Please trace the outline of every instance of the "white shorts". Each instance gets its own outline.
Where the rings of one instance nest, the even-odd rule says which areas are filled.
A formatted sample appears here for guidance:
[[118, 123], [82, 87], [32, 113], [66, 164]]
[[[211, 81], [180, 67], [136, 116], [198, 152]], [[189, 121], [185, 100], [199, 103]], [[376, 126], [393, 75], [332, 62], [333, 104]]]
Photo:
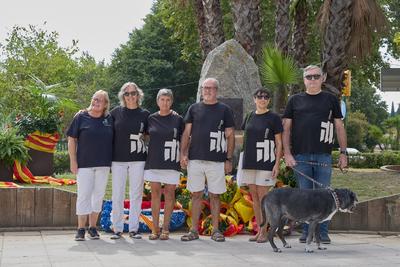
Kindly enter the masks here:
[[145, 181], [153, 182], [157, 182], [165, 184], [173, 184], [178, 185], [180, 182], [180, 172], [176, 171], [177, 170], [163, 169], [150, 169], [144, 171], [144, 177]]
[[208, 191], [214, 194], [221, 194], [226, 192], [226, 187], [224, 166], [224, 162], [219, 162], [200, 160], [189, 160], [187, 171], [188, 173], [187, 185], [187, 189], [191, 192], [199, 192], [204, 190], [206, 181], [207, 181]]
[[105, 192], [109, 175], [110, 167], [94, 167], [92, 168], [78, 168], [77, 179], [77, 191], [76, 214], [79, 215], [86, 215], [90, 214], [94, 212], [100, 212], [102, 209], [103, 199]]
[[245, 184], [246, 185], [253, 184], [261, 186], [274, 186], [276, 182], [276, 179], [272, 178], [272, 171], [259, 170], [249, 169], [242, 169], [242, 172], [241, 185]]

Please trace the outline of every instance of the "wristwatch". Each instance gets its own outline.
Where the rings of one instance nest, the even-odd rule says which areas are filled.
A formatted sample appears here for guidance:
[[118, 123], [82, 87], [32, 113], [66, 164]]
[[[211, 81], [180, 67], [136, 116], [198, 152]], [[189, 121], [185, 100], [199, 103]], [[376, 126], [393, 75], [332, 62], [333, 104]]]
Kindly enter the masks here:
[[340, 154], [344, 154], [344, 155], [348, 156], [348, 154], [347, 149], [341, 149], [340, 152]]

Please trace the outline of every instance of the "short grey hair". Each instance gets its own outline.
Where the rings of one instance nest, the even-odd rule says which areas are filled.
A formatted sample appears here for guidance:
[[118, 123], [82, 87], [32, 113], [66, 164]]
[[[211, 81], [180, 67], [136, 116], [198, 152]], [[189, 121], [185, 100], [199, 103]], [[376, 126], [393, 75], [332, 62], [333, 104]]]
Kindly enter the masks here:
[[171, 101], [173, 101], [173, 94], [171, 89], [163, 88], [164, 89], [160, 89], [157, 94], [156, 100], [158, 101], [161, 96], [166, 96], [170, 97]]
[[204, 85], [204, 82], [209, 81], [213, 81], [215, 85], [216, 89], [219, 89], [219, 81], [215, 78], [209, 77], [211, 78], [206, 78], [203, 82]]
[[324, 73], [321, 67], [317, 65], [308, 65], [307, 67], [303, 68], [303, 76], [304, 78], [307, 72], [308, 71], [312, 69], [317, 69], [319, 70], [321, 75], [324, 75]]
[[137, 105], [140, 106], [144, 97], [144, 93], [143, 92], [135, 83], [131, 82], [126, 82], [128, 83], [123, 84], [118, 94], [118, 97], [120, 101], [120, 105], [123, 107], [127, 106], [126, 105], [124, 97], [124, 93], [125, 93], [127, 88], [131, 86], [132, 87], [137, 91], [138, 95], [138, 100]]

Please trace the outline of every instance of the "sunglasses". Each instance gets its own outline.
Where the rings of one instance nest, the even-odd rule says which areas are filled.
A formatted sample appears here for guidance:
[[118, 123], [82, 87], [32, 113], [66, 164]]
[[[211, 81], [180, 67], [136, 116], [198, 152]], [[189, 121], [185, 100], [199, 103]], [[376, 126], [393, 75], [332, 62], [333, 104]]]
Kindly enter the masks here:
[[123, 95], [127, 97], [130, 96], [137, 96], [138, 94], [138, 92], [134, 91], [130, 91], [132, 92], [124, 92], [124, 94]]
[[322, 77], [321, 76], [320, 74], [315, 74], [311, 75], [305, 75], [304, 77], [308, 80], [318, 80]]
[[268, 100], [269, 98], [269, 96], [267, 95], [256, 95], [256, 98], [261, 100], [262, 99]]

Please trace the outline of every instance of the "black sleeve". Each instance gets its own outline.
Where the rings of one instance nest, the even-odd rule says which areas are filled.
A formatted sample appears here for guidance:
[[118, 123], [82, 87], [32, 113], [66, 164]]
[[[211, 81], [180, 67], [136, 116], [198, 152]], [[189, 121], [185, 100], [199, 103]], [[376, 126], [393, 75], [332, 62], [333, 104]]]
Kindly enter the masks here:
[[184, 120], [185, 123], [193, 123], [193, 116], [192, 112], [193, 106], [192, 104], [188, 109], [185, 115]]
[[285, 110], [283, 117], [284, 118], [292, 119], [293, 117], [293, 97], [292, 95], [289, 99], [286, 107]]
[[275, 126], [274, 133], [277, 134], [282, 133], [283, 131], [283, 126], [281, 118], [280, 119], [279, 115], [276, 115], [275, 117], [275, 121], [274, 125], [275, 123], [274, 128]]
[[241, 127], [242, 130], [245, 130], [246, 125], [250, 118], [253, 112], [253, 111], [250, 112], [246, 114], [248, 115], [246, 115], [242, 124]]
[[74, 116], [73, 120], [70, 125], [67, 131], [67, 136], [74, 138], [78, 138], [79, 136], [79, 127], [80, 113], [78, 113]]
[[341, 111], [340, 103], [338, 99], [334, 96], [333, 97], [332, 101], [333, 103], [333, 118], [341, 118], [339, 119], [343, 118]]
[[149, 123], [150, 113], [149, 111], [145, 109], [144, 111], [143, 109], [144, 117], [144, 133], [146, 134], [150, 134], [148, 133], [148, 129]]
[[224, 116], [225, 128], [227, 128], [234, 127], [234, 123], [233, 112], [231, 108], [229, 107], [228, 106], [225, 110]]

